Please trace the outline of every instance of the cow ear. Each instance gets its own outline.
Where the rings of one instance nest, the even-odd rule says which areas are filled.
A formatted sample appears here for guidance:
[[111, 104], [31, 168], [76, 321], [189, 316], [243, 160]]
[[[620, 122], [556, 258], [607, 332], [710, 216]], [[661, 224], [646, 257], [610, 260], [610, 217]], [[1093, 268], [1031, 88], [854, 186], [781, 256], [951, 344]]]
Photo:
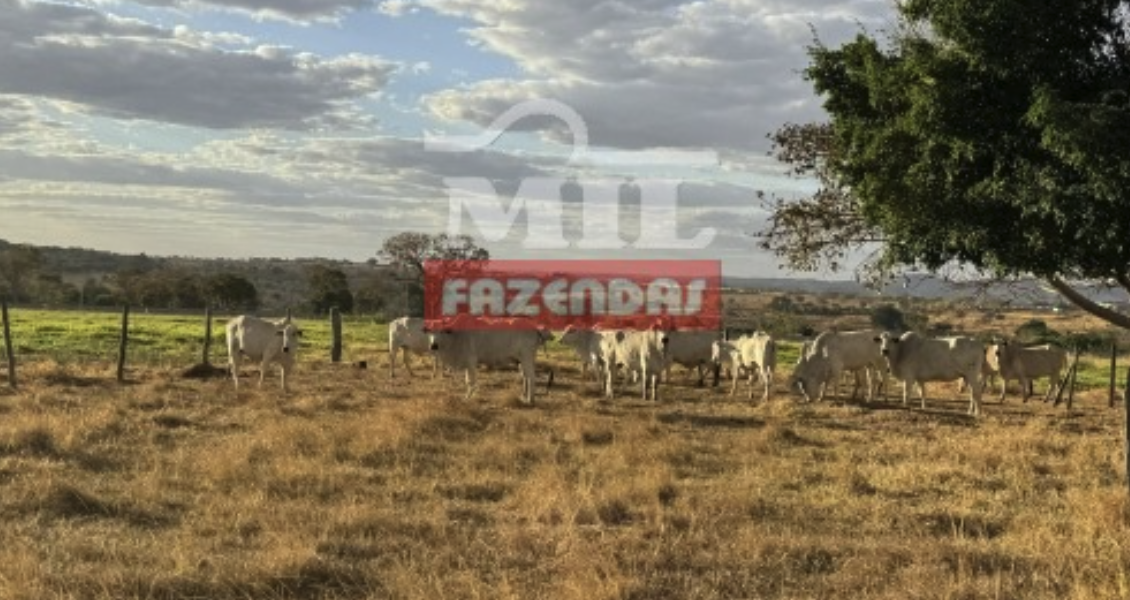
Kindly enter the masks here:
[[622, 342], [623, 341], [625, 337], [625, 333], [622, 331], [617, 331], [615, 337], [615, 338], [618, 342]]

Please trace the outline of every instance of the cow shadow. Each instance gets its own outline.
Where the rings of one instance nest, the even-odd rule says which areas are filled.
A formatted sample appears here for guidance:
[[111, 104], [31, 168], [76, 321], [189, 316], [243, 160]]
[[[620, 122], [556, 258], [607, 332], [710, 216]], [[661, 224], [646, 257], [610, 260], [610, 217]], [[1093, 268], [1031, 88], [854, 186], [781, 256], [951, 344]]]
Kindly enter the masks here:
[[710, 415], [688, 414], [677, 411], [658, 414], [655, 419], [664, 424], [684, 424], [699, 428], [746, 429], [760, 428], [765, 426], [766, 422], [760, 418], [749, 416], [725, 415]]

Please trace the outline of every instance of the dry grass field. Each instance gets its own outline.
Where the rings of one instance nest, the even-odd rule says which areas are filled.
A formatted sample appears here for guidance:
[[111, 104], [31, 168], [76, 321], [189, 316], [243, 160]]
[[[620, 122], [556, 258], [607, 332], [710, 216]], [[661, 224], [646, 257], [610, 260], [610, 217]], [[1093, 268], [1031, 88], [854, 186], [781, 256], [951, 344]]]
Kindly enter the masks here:
[[927, 411], [893, 402], [798, 404], [782, 385], [796, 350], [789, 345], [772, 401], [752, 403], [718, 389], [697, 389], [678, 371], [657, 405], [632, 395], [604, 403], [560, 347], [542, 361], [556, 369], [556, 385], [530, 408], [519, 403], [516, 372], [484, 372], [481, 396], [464, 403], [459, 380], [390, 379], [377, 343], [346, 346], [353, 358], [376, 362], [368, 371], [326, 361], [321, 348], [305, 353], [291, 395], [282, 398], [273, 372], [262, 390], [249, 386], [236, 394], [228, 380], [187, 381], [163, 363], [134, 366], [126, 384], [114, 384], [110, 362], [30, 360], [21, 365], [19, 390], [0, 389], [0, 599], [482, 598], [487, 599], [937, 598], [1130, 599], [1130, 505], [1122, 467], [1122, 409], [1107, 409], [1105, 389], [1079, 392], [1073, 413], [1037, 402], [987, 401], [984, 419], [971, 420], [952, 386], [933, 386]]
[[467, 403], [456, 380], [390, 380], [384, 368], [360, 370], [307, 356], [290, 397], [280, 398], [273, 377], [262, 390], [233, 391], [229, 381], [184, 381], [166, 369], [134, 369], [127, 385], [113, 384], [107, 364], [65, 365], [44, 360], [23, 366], [20, 390], [0, 390], [0, 599], [74, 598], [579, 598], [995, 598], [1102, 599], [1130, 597], [1130, 505], [1120, 471], [1121, 410], [1109, 410], [1099, 390], [1080, 394], [1073, 414], [1038, 403], [987, 404], [987, 418], [972, 422], [952, 390], [937, 390], [925, 412], [893, 402], [798, 405], [779, 384], [771, 402], [751, 404], [717, 389], [696, 389], [678, 373], [658, 405], [631, 397], [605, 403], [582, 381], [568, 354], [558, 351], [547, 361], [558, 369], [557, 386], [530, 408], [519, 404], [515, 372], [485, 373], [483, 395]]

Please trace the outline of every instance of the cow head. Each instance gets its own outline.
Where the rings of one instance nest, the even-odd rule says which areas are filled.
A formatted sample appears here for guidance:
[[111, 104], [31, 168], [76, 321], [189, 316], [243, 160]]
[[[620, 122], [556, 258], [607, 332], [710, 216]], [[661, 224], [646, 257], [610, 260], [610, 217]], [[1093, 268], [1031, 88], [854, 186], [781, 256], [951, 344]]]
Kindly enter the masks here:
[[806, 401], [812, 401], [819, 393], [821, 386], [830, 378], [830, 366], [827, 358], [822, 355], [802, 355], [788, 381], [788, 389], [793, 392], [797, 392], [803, 396]]
[[882, 356], [889, 358], [894, 354], [897, 354], [898, 346], [900, 339], [888, 332], [883, 332], [882, 334], [874, 338], [874, 341], [880, 345], [880, 352]]
[[281, 338], [281, 349], [283, 353], [289, 353], [292, 351], [297, 351], [299, 344], [299, 339], [302, 333], [298, 326], [288, 318], [276, 327], [276, 335]]
[[450, 338], [454, 331], [449, 328], [438, 331], [431, 331], [428, 333], [429, 337], [429, 348], [434, 352], [440, 350], [441, 347], [446, 347], [449, 343]]

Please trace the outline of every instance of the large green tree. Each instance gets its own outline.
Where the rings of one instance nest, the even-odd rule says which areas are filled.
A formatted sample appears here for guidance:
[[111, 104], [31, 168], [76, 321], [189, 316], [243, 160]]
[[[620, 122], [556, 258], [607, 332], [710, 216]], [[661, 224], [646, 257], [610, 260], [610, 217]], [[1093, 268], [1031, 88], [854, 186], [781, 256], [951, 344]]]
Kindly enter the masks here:
[[1003, 278], [1030, 275], [1042, 278], [1072, 302], [1113, 324], [1130, 329], [1130, 318], [1092, 302], [1069, 283], [1086, 279], [1114, 282], [1130, 291], [1130, 3], [1110, 0], [906, 0], [898, 5], [898, 28], [882, 37], [861, 34], [845, 45], [831, 49], [818, 43], [810, 48], [811, 64], [804, 73], [824, 100], [830, 124], [786, 126], [775, 134], [776, 152], [799, 175], [816, 177], [820, 191], [799, 202], [778, 204], [762, 241], [797, 269], [839, 263], [854, 247], [878, 247], [871, 265], [880, 273], [907, 266], [935, 269], [960, 263]]
[[0, 251], [0, 297], [20, 302], [30, 300], [29, 295], [35, 277], [43, 267], [43, 258], [39, 249], [29, 245], [11, 245]]
[[336, 308], [342, 312], [352, 312], [354, 300], [346, 273], [340, 269], [320, 264], [315, 264], [307, 267], [306, 274], [309, 291], [309, 306], [315, 312], [321, 314], [327, 313], [331, 308]]

